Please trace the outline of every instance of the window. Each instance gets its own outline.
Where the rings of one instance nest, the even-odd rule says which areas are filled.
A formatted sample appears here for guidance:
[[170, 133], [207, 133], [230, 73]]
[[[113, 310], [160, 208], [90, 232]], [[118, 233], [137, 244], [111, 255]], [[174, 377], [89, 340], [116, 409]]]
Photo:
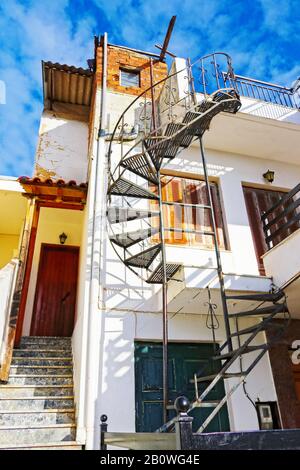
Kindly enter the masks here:
[[120, 85], [126, 87], [139, 87], [140, 85], [140, 73], [141, 72], [132, 70], [120, 69]]
[[[208, 205], [208, 197], [205, 182], [201, 180], [192, 179], [173, 176], [162, 176], [162, 195], [165, 232], [165, 241], [170, 244], [189, 245], [194, 245], [210, 249], [214, 247], [213, 237], [208, 234], [198, 233], [201, 232], [212, 232], [212, 224], [211, 213], [209, 208], [200, 207], [200, 205]], [[224, 225], [217, 183], [211, 182], [210, 187], [212, 195], [214, 211], [216, 219], [218, 244], [221, 249], [227, 249]]]

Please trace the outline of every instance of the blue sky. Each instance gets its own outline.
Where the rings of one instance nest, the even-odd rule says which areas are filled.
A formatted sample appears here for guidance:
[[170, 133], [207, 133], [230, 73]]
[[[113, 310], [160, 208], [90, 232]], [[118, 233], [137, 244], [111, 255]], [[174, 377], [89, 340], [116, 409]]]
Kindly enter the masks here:
[[93, 37], [107, 31], [109, 42], [155, 51], [154, 44], [162, 41], [171, 15], [178, 15], [169, 49], [179, 56], [195, 58], [215, 50], [223, 50], [231, 55], [236, 73], [289, 86], [300, 74], [300, 15], [299, 0], [201, 0], [53, 0], [1, 0], [0, 9], [0, 84], [4, 82], [6, 89], [6, 104], [0, 104], [0, 174], [13, 176], [31, 175], [37, 139], [39, 122], [42, 106], [41, 60], [46, 60], [86, 67], [86, 59], [93, 57]]

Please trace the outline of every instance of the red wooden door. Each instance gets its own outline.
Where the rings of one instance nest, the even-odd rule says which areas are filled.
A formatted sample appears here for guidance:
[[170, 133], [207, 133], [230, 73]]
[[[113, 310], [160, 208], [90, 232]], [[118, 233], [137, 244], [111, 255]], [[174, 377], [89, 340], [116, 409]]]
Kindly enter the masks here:
[[35, 296], [31, 326], [31, 335], [36, 336], [71, 336], [73, 331], [76, 297], [78, 269], [79, 251], [79, 247], [42, 244], [40, 258]]

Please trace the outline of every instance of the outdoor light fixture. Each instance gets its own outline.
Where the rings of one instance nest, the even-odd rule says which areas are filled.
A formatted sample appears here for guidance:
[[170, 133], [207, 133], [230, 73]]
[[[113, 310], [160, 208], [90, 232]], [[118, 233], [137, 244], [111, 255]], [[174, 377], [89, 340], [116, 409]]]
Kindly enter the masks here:
[[270, 183], [272, 183], [274, 180], [274, 171], [268, 169], [263, 175], [262, 175], [264, 179], [265, 179]]
[[64, 245], [67, 238], [67, 236], [63, 231], [59, 236], [60, 243], [63, 245], [63, 243]]

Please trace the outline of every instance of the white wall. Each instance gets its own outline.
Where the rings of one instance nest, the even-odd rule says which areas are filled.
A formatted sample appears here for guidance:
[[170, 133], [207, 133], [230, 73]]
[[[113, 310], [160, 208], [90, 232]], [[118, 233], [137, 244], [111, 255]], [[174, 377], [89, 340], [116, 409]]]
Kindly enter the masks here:
[[44, 111], [41, 118], [35, 164], [35, 175], [45, 178], [51, 177], [55, 179], [61, 178], [67, 181], [74, 180], [78, 183], [87, 182], [87, 169], [88, 161], [87, 157], [88, 147], [88, 123], [62, 118], [49, 111]]
[[82, 223], [83, 215], [81, 211], [63, 209], [41, 208], [33, 257], [27, 300], [22, 335], [30, 335], [30, 328], [32, 313], [39, 264], [40, 252], [42, 243], [59, 244], [59, 234], [65, 232], [68, 237], [65, 244], [68, 245], [80, 246], [82, 234]]
[[293, 278], [299, 274], [300, 270], [300, 229], [298, 229], [266, 253], [263, 257], [264, 266], [268, 275], [273, 276], [275, 285], [282, 286], [289, 282]]
[[[99, 345], [94, 352], [96, 361], [99, 356], [102, 364], [100, 375], [97, 379], [99, 386], [96, 415], [97, 419], [103, 413], [108, 415], [109, 430], [119, 432], [135, 432], [135, 388], [134, 365], [134, 340], [161, 340], [162, 318], [159, 314], [112, 311], [108, 313], [98, 311], [104, 316], [102, 334], [98, 333]], [[205, 315], [193, 315], [181, 313], [175, 316], [169, 315], [169, 341], [212, 342], [211, 331], [205, 327]], [[231, 430], [249, 430], [258, 429], [258, 425], [256, 413], [253, 407], [241, 389], [230, 400], [228, 409], [230, 418]], [[269, 362], [266, 356], [247, 379], [247, 390], [252, 399], [264, 401], [276, 400]], [[223, 323], [217, 332], [217, 340], [221, 342], [225, 338]], [[253, 320], [249, 319], [241, 322], [240, 327], [244, 328], [253, 324]], [[245, 356], [244, 365], [245, 369], [249, 361], [249, 357]], [[257, 339], [257, 344], [264, 341], [264, 335]], [[235, 383], [235, 379], [230, 379], [231, 384]]]

